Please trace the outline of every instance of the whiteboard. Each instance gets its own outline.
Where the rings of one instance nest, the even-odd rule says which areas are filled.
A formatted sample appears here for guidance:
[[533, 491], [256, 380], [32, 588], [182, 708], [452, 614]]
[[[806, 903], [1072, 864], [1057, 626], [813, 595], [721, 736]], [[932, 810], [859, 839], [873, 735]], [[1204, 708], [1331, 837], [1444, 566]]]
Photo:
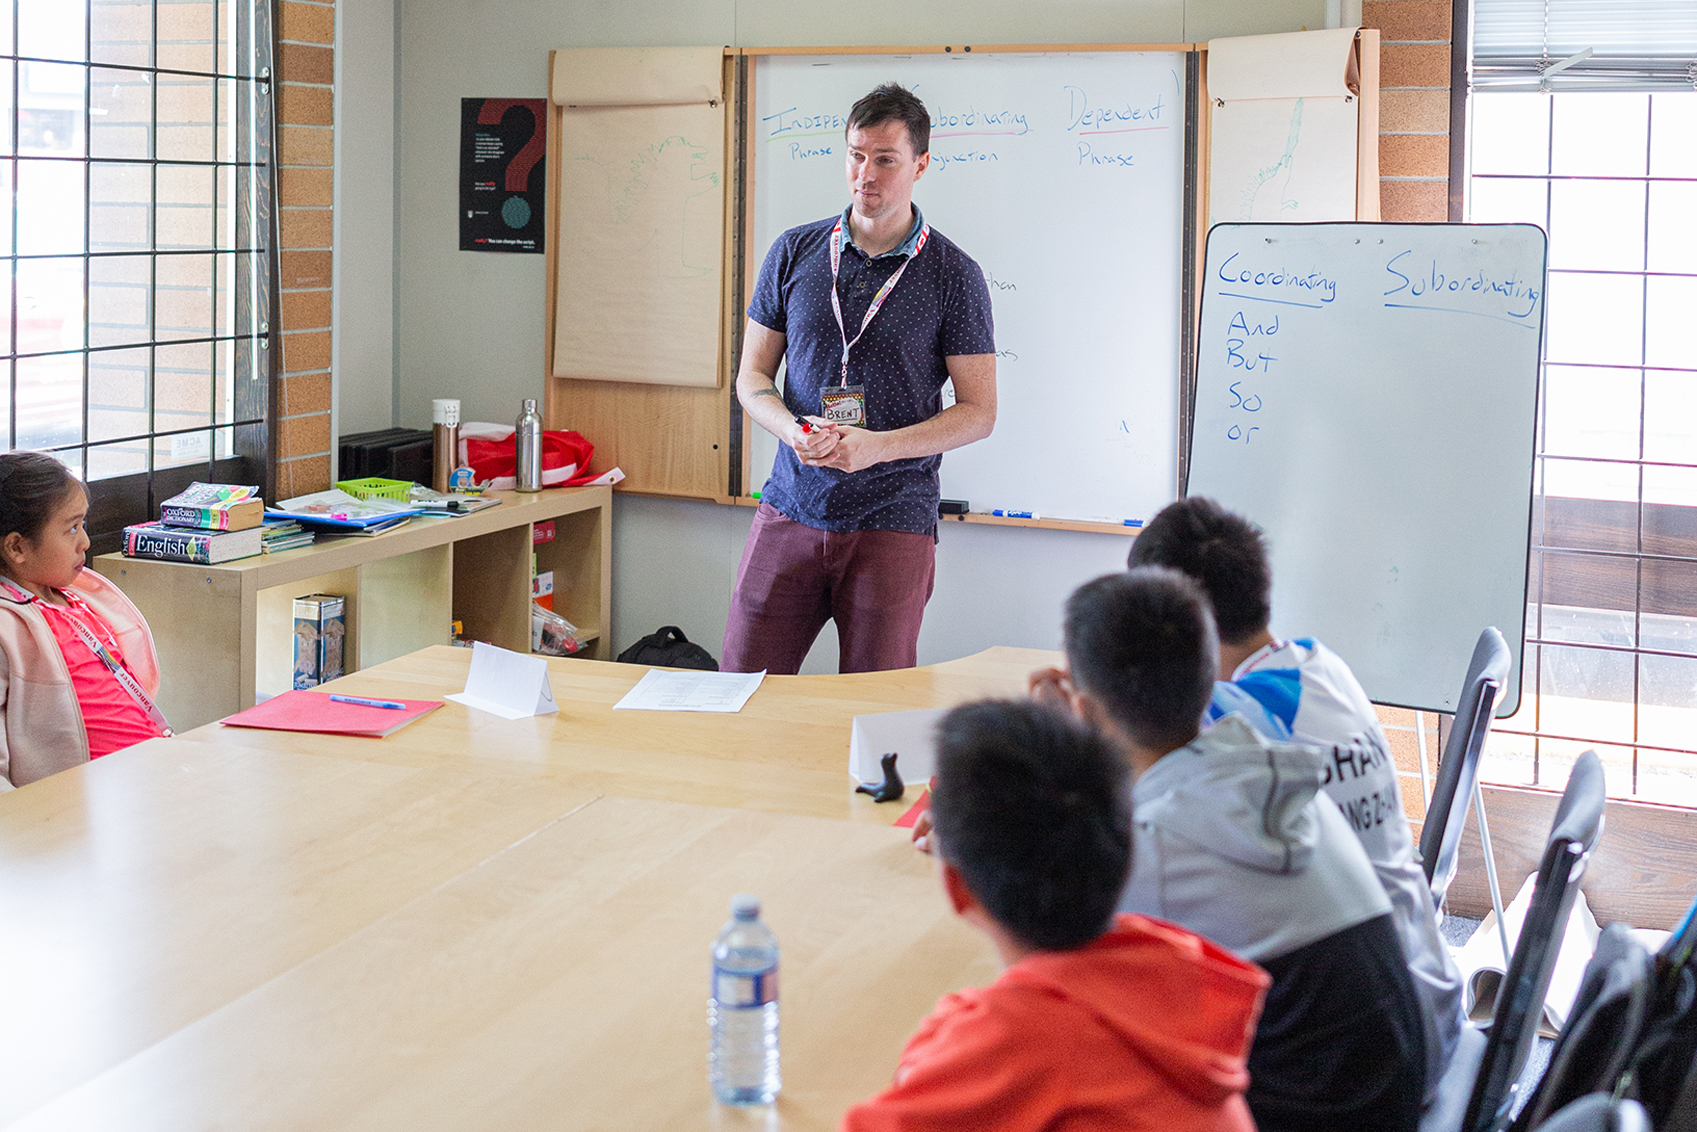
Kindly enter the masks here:
[[1545, 234], [1533, 225], [1335, 224], [1216, 225], [1208, 234], [1199, 341], [1196, 409], [1188, 494], [1209, 496], [1260, 524], [1270, 536], [1274, 635], [1315, 636], [1343, 656], [1376, 702], [1452, 712], [1479, 631], [1495, 625], [1510, 642], [1515, 664], [1498, 714], [1517, 709], [1525, 611], [1540, 344], [1544, 319]]
[[[932, 116], [931, 166], [915, 188], [915, 202], [935, 229], [955, 242], [983, 267], [992, 295], [998, 356], [998, 418], [993, 436], [943, 456], [942, 496], [969, 501], [975, 513], [1003, 507], [1048, 517], [1118, 521], [1146, 518], [1175, 497], [1181, 306], [1185, 56], [1178, 52], [1101, 52], [1080, 54], [958, 54], [759, 57], [754, 64], [750, 257], [756, 269], [774, 240], [787, 228], [839, 214], [848, 202], [842, 150], [846, 116], [853, 103], [880, 82], [899, 81], [921, 96]], [[771, 469], [778, 442], [761, 428], [749, 426], [750, 487], [759, 491]]]

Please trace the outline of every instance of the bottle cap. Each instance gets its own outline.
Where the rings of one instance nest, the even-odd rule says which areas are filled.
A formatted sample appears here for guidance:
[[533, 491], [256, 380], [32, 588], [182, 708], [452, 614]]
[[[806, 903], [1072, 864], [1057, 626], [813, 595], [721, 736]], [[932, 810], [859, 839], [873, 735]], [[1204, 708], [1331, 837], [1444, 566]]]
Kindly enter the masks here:
[[432, 403], [433, 423], [448, 426], [456, 426], [460, 424], [460, 416], [461, 408], [459, 399], [435, 399]]
[[523, 402], [523, 411], [526, 413], [535, 413], [537, 402], [533, 399], [525, 399]]
[[731, 911], [736, 918], [743, 919], [753, 919], [759, 916], [761, 909], [760, 899], [757, 895], [749, 893], [742, 893], [734, 896], [731, 901]]

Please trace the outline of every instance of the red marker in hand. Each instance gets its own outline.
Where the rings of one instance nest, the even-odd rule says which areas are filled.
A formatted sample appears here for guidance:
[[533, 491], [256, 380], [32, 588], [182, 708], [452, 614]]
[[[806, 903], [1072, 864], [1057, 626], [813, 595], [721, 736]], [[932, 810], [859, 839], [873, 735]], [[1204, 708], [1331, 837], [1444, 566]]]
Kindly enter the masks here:
[[802, 429], [805, 434], [811, 434], [819, 429], [815, 426], [801, 415], [795, 415], [794, 420]]

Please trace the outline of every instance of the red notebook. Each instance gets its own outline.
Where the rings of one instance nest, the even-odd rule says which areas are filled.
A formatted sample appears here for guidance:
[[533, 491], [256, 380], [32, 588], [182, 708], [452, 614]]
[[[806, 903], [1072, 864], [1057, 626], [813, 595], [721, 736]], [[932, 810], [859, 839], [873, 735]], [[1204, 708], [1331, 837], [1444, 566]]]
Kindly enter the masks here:
[[441, 706], [441, 701], [395, 700], [406, 705], [405, 709], [382, 708], [333, 701], [326, 692], [291, 690], [221, 721], [224, 725], [289, 731], [385, 737]]

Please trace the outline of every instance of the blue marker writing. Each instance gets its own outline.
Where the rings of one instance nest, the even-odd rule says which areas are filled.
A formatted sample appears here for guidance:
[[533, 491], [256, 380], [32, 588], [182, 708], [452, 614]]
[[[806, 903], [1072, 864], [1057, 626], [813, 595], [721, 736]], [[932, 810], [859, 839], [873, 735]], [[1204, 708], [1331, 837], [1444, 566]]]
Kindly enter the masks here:
[[1040, 518], [1040, 516], [1033, 512], [998, 509], [993, 509], [992, 515], [1000, 517], [1031, 519]]

